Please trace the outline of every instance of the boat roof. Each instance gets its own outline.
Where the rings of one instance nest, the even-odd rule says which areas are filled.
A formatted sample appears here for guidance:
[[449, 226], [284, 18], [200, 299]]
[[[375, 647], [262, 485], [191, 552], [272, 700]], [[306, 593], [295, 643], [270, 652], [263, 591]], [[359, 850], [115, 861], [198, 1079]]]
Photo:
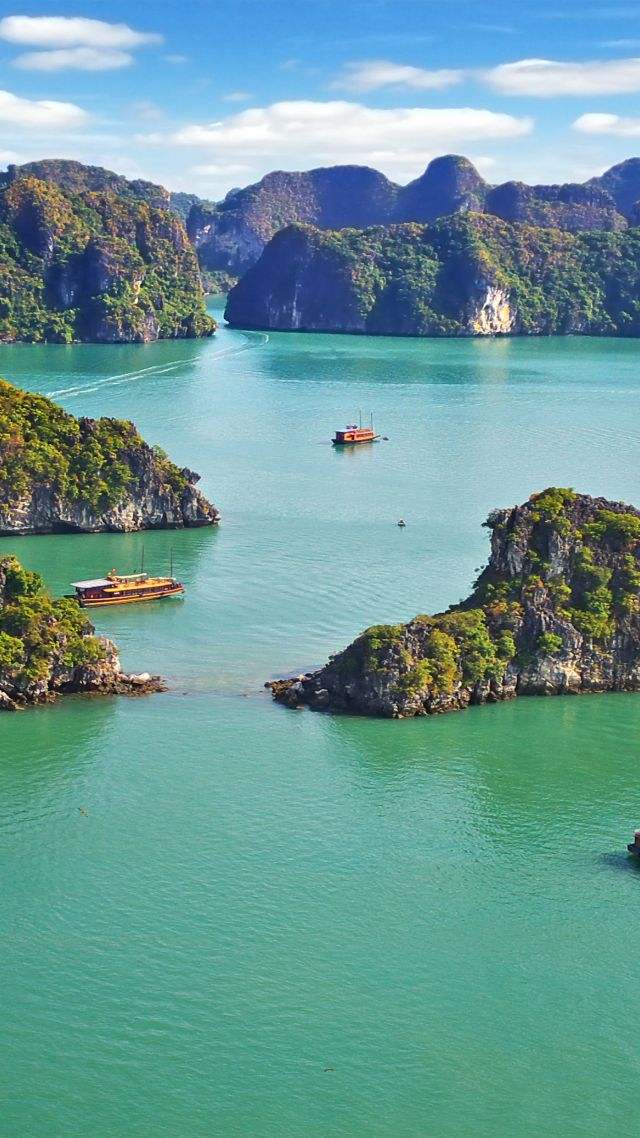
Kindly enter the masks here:
[[81, 581], [79, 582], [72, 582], [70, 587], [79, 588], [103, 587], [113, 583], [107, 578], [103, 577], [98, 579]]

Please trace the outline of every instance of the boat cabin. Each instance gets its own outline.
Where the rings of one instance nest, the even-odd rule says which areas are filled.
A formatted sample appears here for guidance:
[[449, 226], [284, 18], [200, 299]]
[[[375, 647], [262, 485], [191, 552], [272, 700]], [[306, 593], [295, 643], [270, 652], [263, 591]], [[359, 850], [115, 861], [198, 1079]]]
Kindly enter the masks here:
[[363, 427], [353, 424], [348, 426], [343, 430], [336, 430], [335, 436], [332, 440], [333, 445], [352, 445], [360, 443], [376, 441], [379, 437], [372, 427]]

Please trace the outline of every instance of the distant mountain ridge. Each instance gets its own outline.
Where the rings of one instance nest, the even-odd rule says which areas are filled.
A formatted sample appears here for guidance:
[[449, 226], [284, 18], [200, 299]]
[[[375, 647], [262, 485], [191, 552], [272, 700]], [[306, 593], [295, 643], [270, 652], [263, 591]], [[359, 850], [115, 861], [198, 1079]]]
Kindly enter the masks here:
[[214, 207], [194, 206], [187, 218], [187, 230], [198, 251], [201, 266], [212, 271], [225, 271], [239, 277], [254, 264], [269, 240], [286, 225], [298, 223], [309, 224], [321, 229], [363, 228], [407, 222], [427, 223], [451, 214], [470, 211], [491, 214], [504, 220], [574, 232], [587, 230], [612, 232], [623, 229], [636, 220], [636, 204], [640, 198], [640, 159], [633, 158], [584, 183], [530, 186], [514, 180], [492, 187], [468, 159], [451, 154], [432, 160], [421, 177], [401, 187], [370, 167], [338, 166], [299, 173], [273, 172], [255, 184], [231, 193]]
[[288, 225], [302, 223], [324, 230], [358, 229], [411, 222], [428, 223], [452, 214], [470, 212], [491, 215], [506, 221], [575, 233], [583, 231], [617, 232], [640, 221], [640, 158], [630, 158], [583, 183], [529, 185], [513, 180], [495, 186], [486, 181], [468, 158], [447, 154], [431, 161], [422, 175], [402, 187], [378, 171], [365, 166], [343, 165], [298, 172], [273, 171], [254, 184], [230, 191], [222, 201], [211, 202], [189, 193], [173, 193], [152, 182], [139, 179], [130, 180], [111, 171], [73, 161], [51, 159], [8, 168], [0, 177], [0, 192], [26, 176], [54, 184], [66, 194], [108, 193], [129, 202], [137, 202], [176, 213], [184, 224], [209, 287], [220, 287], [237, 279], [256, 263], [271, 238]]

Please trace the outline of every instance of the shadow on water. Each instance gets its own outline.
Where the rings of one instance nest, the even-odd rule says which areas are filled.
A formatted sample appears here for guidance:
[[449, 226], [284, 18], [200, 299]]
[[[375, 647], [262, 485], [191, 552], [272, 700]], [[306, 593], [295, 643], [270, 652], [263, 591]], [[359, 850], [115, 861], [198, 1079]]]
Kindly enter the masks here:
[[636, 876], [640, 879], [640, 858], [625, 851], [626, 852], [610, 852], [602, 853], [597, 856], [597, 863], [606, 869], [616, 873], [624, 873]]

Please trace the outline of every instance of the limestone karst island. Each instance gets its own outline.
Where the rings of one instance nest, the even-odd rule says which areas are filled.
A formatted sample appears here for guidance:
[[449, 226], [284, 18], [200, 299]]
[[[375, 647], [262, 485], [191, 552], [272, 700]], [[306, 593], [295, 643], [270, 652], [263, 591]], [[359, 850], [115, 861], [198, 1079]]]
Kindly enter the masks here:
[[518, 507], [493, 511], [486, 523], [491, 532], [491, 557], [468, 599], [435, 616], [419, 615], [406, 624], [372, 626], [318, 672], [300, 678], [270, 684], [276, 699], [293, 708], [305, 704], [315, 709], [343, 710], [397, 718], [432, 714], [520, 696], [640, 690], [640, 511], [624, 504], [578, 494], [569, 489], [549, 488]]

